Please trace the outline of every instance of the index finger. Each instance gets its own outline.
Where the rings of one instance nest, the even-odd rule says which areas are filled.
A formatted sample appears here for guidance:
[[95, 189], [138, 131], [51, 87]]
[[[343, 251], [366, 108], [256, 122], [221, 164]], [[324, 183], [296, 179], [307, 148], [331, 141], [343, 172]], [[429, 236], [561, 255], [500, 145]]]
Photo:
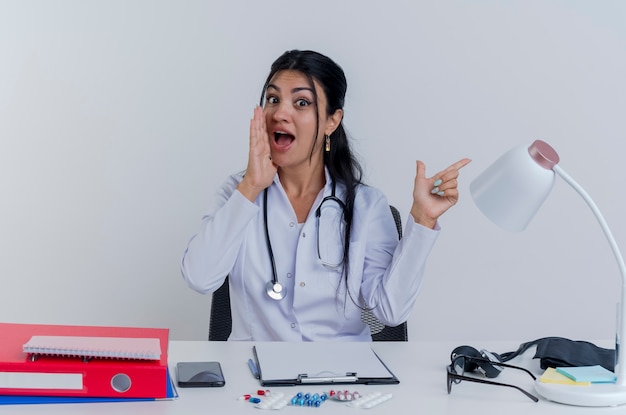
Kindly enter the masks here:
[[447, 168], [441, 173], [443, 173], [454, 170], [459, 170], [471, 162], [471, 159], [467, 158], [464, 158], [456, 162]]

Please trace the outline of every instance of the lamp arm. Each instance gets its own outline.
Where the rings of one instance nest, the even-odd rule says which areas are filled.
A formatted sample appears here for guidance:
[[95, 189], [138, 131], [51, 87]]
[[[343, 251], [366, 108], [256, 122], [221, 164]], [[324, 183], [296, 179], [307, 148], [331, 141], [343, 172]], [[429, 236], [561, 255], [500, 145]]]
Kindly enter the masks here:
[[579, 184], [557, 165], [554, 165], [553, 170], [557, 174], [578, 192], [589, 206], [596, 217], [611, 247], [618, 264], [622, 279], [622, 285], [620, 302], [618, 311], [619, 315], [618, 320], [616, 349], [618, 366], [617, 364], [615, 371], [617, 378], [616, 384], [622, 386], [626, 385], [626, 360], [626, 356], [624, 347], [620, 347], [619, 343], [626, 338], [626, 318], [624, 305], [626, 302], [626, 267], [622, 255], [612, 234], [602, 214], [595, 203], [583, 188]]

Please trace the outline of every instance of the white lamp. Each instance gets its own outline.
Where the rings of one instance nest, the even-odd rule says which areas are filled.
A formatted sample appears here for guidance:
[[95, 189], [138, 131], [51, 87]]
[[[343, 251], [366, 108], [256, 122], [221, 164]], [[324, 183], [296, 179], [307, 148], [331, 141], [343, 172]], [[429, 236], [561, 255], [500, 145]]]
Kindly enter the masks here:
[[530, 145], [515, 148], [506, 153], [489, 167], [470, 184], [470, 191], [477, 206], [492, 221], [503, 228], [513, 231], [520, 231], [524, 229], [538, 210], [552, 188], [556, 173], [579, 193], [592, 210], [600, 224], [617, 260], [622, 279], [621, 297], [618, 313], [617, 339], [616, 343], [617, 357], [615, 372], [617, 379], [615, 383], [598, 383], [587, 387], [545, 383], [537, 381], [535, 385], [537, 392], [545, 398], [556, 402], [581, 406], [614, 406], [626, 403], [626, 370], [624, 348], [619, 346], [619, 342], [626, 337], [626, 318], [624, 305], [626, 301], [626, 268], [620, 251], [605, 220], [593, 201], [581, 186], [577, 183], [558, 166], [559, 156], [551, 146], [538, 139]]

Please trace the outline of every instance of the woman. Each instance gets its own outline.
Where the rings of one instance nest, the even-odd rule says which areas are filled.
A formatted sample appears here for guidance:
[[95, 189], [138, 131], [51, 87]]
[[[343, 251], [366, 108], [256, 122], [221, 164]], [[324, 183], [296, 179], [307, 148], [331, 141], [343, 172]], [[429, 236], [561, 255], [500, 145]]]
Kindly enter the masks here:
[[361, 182], [361, 168], [353, 155], [342, 122], [347, 83], [342, 69], [328, 57], [314, 51], [287, 51], [274, 62], [262, 92], [261, 106], [256, 107], [250, 125], [250, 146], [246, 172], [233, 175], [221, 186], [214, 209], [204, 217], [200, 231], [189, 242], [181, 263], [182, 275], [190, 287], [201, 293], [212, 293], [229, 277], [233, 325], [230, 340], [279, 341], [371, 341], [370, 329], [360, 318], [363, 309], [369, 309], [383, 324], [395, 326], [407, 320], [413, 307], [422, 282], [425, 262], [439, 232], [437, 218], [458, 201], [457, 171], [468, 163], [468, 159], [461, 160], [430, 178], [425, 178], [425, 164], [417, 162], [412, 205], [403, 238], [400, 243], [387, 200], [381, 192]]

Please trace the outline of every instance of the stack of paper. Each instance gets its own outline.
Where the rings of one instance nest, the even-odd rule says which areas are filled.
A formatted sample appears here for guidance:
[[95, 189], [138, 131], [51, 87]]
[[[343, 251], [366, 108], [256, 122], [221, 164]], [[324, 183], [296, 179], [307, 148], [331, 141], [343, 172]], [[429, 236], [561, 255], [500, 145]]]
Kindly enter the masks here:
[[616, 375], [612, 372], [599, 365], [593, 365], [595, 366], [572, 367], [566, 367], [548, 368], [539, 379], [540, 382], [582, 386], [589, 386], [593, 383], [614, 383], [616, 380]]
[[590, 386], [592, 383], [587, 381], [583, 382], [578, 382], [570, 378], [559, 372], [554, 368], [549, 367], [543, 374], [539, 379], [542, 382], [546, 383], [563, 384], [567, 385]]
[[556, 371], [577, 382], [606, 383], [614, 383], [617, 379], [615, 374], [601, 366], [597, 365], [592, 366], [574, 367], [557, 367]]
[[153, 360], [159, 360], [161, 356], [161, 351], [159, 339], [155, 338], [111, 337], [87, 336], [32, 336], [28, 342], [23, 345], [23, 352], [38, 355], [67, 356], [90, 358], [107, 358]]

